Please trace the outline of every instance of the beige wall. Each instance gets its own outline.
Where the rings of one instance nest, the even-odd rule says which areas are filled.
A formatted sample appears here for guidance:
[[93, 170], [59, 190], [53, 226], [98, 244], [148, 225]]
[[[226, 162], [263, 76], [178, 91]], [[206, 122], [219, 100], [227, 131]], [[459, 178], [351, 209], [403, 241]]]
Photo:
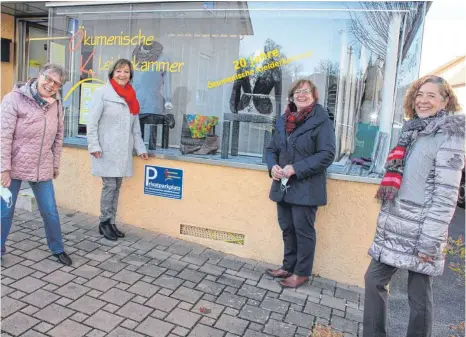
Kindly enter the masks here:
[[[134, 176], [125, 180], [121, 190], [118, 216], [120, 221], [203, 244], [215, 249], [243, 257], [279, 264], [281, 263], [283, 248], [280, 230], [277, 223], [275, 203], [268, 199], [270, 181], [267, 172], [151, 158], [146, 162], [135, 158]], [[313, 273], [341, 282], [363, 286], [363, 276], [369, 262], [367, 251], [373, 237], [379, 206], [374, 200], [377, 185], [349, 182], [329, 179], [328, 184], [329, 206], [320, 208], [317, 215], [317, 248]], [[61, 174], [55, 185], [58, 205], [94, 215], [98, 215], [101, 185], [101, 179], [90, 175], [90, 158], [86, 150], [65, 148], [62, 158]], [[183, 200], [172, 200], [143, 194], [144, 164], [184, 169]], [[246, 234], [245, 246], [211, 240], [194, 238], [180, 235], [180, 224], [185, 224]]]
[[10, 62], [1, 62], [1, 66], [0, 70], [1, 76], [1, 99], [6, 94], [11, 91], [15, 77], [14, 70], [14, 55], [15, 41], [14, 36], [15, 20], [13, 16], [1, 13], [1, 37], [11, 39], [12, 41], [10, 45]]

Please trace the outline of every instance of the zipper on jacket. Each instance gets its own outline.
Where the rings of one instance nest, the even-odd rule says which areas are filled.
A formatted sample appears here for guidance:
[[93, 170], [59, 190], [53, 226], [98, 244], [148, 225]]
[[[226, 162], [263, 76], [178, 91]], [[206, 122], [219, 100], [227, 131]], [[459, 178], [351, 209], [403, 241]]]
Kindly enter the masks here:
[[44, 139], [45, 138], [46, 126], [46, 118], [44, 114], [44, 125], [42, 137], [40, 150], [38, 163], [37, 168], [37, 181], [39, 181], [39, 174], [41, 159], [42, 152]]

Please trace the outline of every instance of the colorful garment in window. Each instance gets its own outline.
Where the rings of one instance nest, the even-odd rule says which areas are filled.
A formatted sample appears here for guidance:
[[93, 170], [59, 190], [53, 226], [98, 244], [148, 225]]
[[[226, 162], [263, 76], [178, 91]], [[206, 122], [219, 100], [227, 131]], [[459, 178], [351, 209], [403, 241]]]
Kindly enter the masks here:
[[191, 135], [192, 138], [205, 138], [209, 133], [212, 127], [216, 126], [218, 124], [219, 118], [215, 116], [206, 116], [195, 114], [186, 114], [186, 118]]

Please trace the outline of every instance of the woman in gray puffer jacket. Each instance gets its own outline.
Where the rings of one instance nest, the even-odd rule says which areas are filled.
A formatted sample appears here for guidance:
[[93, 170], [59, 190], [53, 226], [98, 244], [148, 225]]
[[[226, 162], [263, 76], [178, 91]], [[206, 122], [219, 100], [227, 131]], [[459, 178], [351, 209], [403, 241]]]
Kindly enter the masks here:
[[388, 284], [398, 268], [409, 270], [408, 289], [410, 309], [410, 316], [407, 337], [431, 337], [432, 333], [433, 307], [432, 278], [443, 273], [445, 257], [443, 252], [447, 244], [448, 227], [454, 214], [465, 156], [464, 149], [465, 119], [463, 114], [453, 114], [461, 109], [457, 99], [449, 84], [441, 77], [429, 75], [416, 81], [409, 90], [405, 98], [404, 107], [407, 120], [404, 125], [396, 147], [389, 154], [385, 168], [386, 172], [376, 196], [382, 203], [374, 241], [369, 250], [369, 255], [373, 258], [365, 276], [364, 326], [363, 337], [386, 337]]

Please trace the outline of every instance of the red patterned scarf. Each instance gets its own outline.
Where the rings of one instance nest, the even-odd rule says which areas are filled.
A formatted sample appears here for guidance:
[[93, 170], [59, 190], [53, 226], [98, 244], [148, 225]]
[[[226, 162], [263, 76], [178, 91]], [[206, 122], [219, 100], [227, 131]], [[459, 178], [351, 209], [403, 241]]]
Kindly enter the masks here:
[[[285, 130], [288, 135], [292, 133], [299, 125], [303, 124], [306, 119], [316, 104], [315, 100], [311, 105], [299, 111], [291, 111], [296, 110], [296, 106], [293, 103], [288, 105], [285, 111]], [[294, 105], [291, 107], [289, 106], [292, 104]]]
[[110, 82], [112, 86], [116, 92], [120, 97], [124, 98], [129, 107], [130, 113], [134, 115], [138, 115], [140, 110], [140, 108], [138, 100], [137, 100], [135, 91], [131, 85], [132, 84], [126, 83], [125, 87], [121, 87], [114, 79], [111, 79]]

